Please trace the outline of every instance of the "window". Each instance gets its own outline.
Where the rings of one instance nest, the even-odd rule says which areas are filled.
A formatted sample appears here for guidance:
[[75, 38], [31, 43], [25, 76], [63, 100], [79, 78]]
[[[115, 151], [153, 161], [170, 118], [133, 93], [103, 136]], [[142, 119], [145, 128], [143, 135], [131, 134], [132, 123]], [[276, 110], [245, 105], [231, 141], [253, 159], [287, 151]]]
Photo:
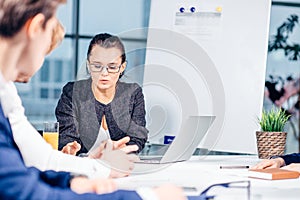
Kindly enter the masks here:
[[[300, 28], [298, 23], [300, 16], [300, 3], [296, 0], [277, 0], [272, 2], [270, 21], [269, 38], [269, 50], [267, 59], [267, 63], [265, 87], [264, 108], [270, 110], [273, 106], [282, 108], [291, 116], [288, 123], [284, 130], [289, 133], [287, 136], [287, 143], [285, 153], [299, 152], [300, 147], [299, 126], [299, 83], [300, 79], [299, 66], [299, 52], [294, 45], [300, 44]], [[277, 41], [281, 42], [280, 48], [273, 48], [277, 44], [275, 38], [280, 38], [278, 34], [284, 35], [283, 39]], [[288, 27], [294, 29], [290, 32], [287, 31]], [[292, 93], [293, 90], [298, 91], [297, 93]], [[287, 52], [286, 49], [290, 49]], [[295, 58], [294, 55], [298, 55]]]
[[47, 88], [41, 88], [40, 91], [40, 98], [43, 99], [47, 99], [49, 96], [49, 89]]
[[41, 70], [40, 75], [40, 81], [43, 82], [48, 82], [49, 80], [49, 60], [45, 60], [43, 67]]
[[[146, 38], [147, 32], [130, 31], [148, 26], [150, 7], [150, 1], [146, 1], [134, 0], [129, 2], [118, 0], [105, 1], [91, 0], [69, 0], [66, 5], [60, 6], [57, 16], [62, 22], [66, 30], [66, 35], [64, 40], [60, 46], [56, 49], [46, 58], [42, 68], [31, 80], [28, 84], [16, 84], [25, 108], [25, 112], [29, 120], [36, 127], [40, 129], [44, 121], [55, 121], [55, 108], [63, 87], [67, 82], [75, 80], [77, 73], [80, 68], [84, 67], [83, 63], [85, 59], [89, 42], [94, 35], [98, 33], [105, 32], [118, 35], [120, 36], [125, 45], [125, 49], [142, 49], [128, 53], [128, 69], [137, 66], [144, 65], [145, 56]], [[142, 74], [136, 77], [139, 83], [142, 79]], [[134, 34], [125, 35], [120, 33], [129, 32]]]

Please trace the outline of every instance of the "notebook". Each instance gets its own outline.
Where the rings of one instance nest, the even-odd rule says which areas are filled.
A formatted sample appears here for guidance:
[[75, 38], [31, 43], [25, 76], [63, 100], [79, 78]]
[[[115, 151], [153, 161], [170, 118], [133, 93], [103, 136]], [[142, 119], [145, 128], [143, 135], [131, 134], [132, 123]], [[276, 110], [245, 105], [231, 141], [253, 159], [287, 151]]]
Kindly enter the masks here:
[[288, 179], [299, 178], [299, 173], [295, 171], [291, 171], [283, 169], [277, 168], [270, 168], [268, 169], [250, 169], [248, 175], [249, 177], [254, 178], [265, 179], [269, 180], [273, 180]]
[[179, 132], [164, 154], [163, 156], [146, 156], [140, 157], [140, 160], [135, 162], [137, 163], [160, 164], [164, 164], [185, 161], [191, 158], [192, 155], [205, 135], [212, 124], [216, 116], [190, 116], [184, 123], [184, 124]]

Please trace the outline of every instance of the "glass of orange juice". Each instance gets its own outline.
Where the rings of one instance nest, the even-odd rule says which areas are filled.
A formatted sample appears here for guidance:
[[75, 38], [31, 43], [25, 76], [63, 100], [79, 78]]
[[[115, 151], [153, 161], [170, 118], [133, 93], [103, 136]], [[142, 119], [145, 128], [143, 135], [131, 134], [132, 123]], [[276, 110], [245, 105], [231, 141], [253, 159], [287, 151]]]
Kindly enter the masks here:
[[46, 141], [48, 143], [54, 148], [52, 149], [58, 149], [59, 129], [59, 122], [45, 122], [44, 125], [43, 133], [43, 137]]

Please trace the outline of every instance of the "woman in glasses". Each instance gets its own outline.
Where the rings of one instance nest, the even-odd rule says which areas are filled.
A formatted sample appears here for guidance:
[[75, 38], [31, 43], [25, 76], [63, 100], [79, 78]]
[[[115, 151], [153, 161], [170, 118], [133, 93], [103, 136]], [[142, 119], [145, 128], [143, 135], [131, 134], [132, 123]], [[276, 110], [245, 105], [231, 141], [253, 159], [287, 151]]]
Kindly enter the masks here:
[[[155, 189], [145, 188], [141, 188], [137, 191], [126, 191], [122, 190], [116, 191], [114, 184], [109, 184], [107, 188], [103, 188], [103, 179], [95, 179], [95, 175], [91, 181], [84, 176], [78, 176], [65, 172], [45, 171], [41, 171], [34, 167], [29, 167], [26, 160], [30, 155], [24, 153], [32, 151], [31, 158], [41, 165], [53, 162], [52, 167], [56, 170], [79, 172], [86, 166], [92, 166], [85, 163], [87, 159], [63, 154], [57, 151], [51, 153], [49, 149], [50, 145], [46, 146], [42, 139], [26, 119], [20, 99], [12, 82], [16, 80], [26, 82], [32, 77], [41, 66], [45, 57], [57, 44], [63, 37], [61, 27], [55, 15], [58, 6], [66, 1], [64, 0], [0, 0], [0, 111], [0, 199], [45, 199], [60, 200], [58, 199], [94, 200], [103, 199], [101, 200], [146, 199], [186, 199], [182, 191], [178, 188], [174, 186], [163, 186]], [[104, 192], [111, 192], [103, 195], [95, 194]], [[97, 170], [96, 165], [93, 166], [91, 170]], [[71, 164], [72, 157], [76, 158]], [[43, 159], [43, 153], [47, 159]], [[56, 162], [58, 167], [54, 168]]]
[[101, 142], [108, 139], [117, 140], [129, 136], [130, 140], [126, 145], [137, 145], [137, 151], [142, 150], [147, 139], [148, 132], [146, 128], [144, 98], [141, 87], [133, 83], [126, 83], [119, 81], [123, 74], [126, 67], [126, 56], [124, 46], [119, 38], [109, 34], [105, 33], [96, 35], [91, 41], [88, 48], [86, 65], [90, 78], [86, 80], [82, 80], [74, 82], [70, 82], [65, 85], [60, 99], [56, 108], [56, 115], [57, 119], [60, 123], [60, 129], [59, 148], [65, 150], [68, 145], [75, 141], [80, 144], [74, 152], [66, 150], [67, 153], [75, 153], [78, 149], [80, 153], [89, 153], [98, 147]]

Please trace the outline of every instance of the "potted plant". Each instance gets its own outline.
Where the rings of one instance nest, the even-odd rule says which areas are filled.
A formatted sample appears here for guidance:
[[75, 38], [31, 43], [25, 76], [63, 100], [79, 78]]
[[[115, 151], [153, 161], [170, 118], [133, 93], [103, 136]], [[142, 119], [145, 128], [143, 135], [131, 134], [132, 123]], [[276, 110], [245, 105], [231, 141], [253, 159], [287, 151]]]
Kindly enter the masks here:
[[283, 155], [284, 153], [286, 143], [286, 139], [287, 133], [283, 131], [283, 129], [286, 123], [287, 123], [290, 116], [285, 113], [285, 111], [279, 108], [274, 108], [274, 107], [269, 111], [263, 110], [261, 119], [259, 119], [259, 123], [261, 128], [261, 131], [257, 131], [256, 134], [258, 153], [259, 158], [266, 159], [270, 158], [271, 156], [278, 155]]

